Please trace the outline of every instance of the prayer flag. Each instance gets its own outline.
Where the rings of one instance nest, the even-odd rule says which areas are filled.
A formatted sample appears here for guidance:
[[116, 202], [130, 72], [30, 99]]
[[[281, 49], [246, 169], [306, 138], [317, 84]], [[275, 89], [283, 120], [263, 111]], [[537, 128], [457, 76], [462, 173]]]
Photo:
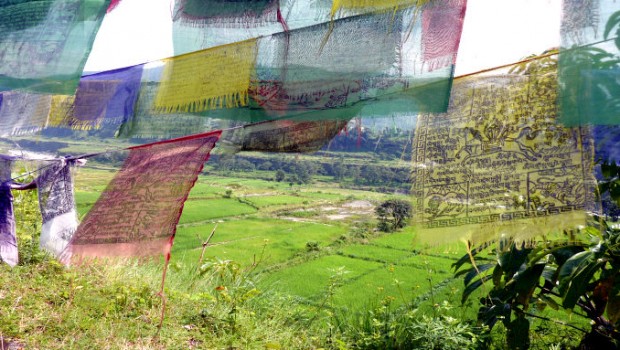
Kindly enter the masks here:
[[59, 124], [69, 126], [74, 129], [88, 130], [100, 127], [102, 123], [119, 125], [133, 115], [141, 83], [142, 73], [142, 65], [130, 67], [89, 75], [81, 78], [74, 100], [64, 120]]
[[147, 256], [163, 253], [166, 246], [173, 236], [186, 199], [211, 151], [220, 136], [221, 130], [210, 133], [131, 148], [122, 168], [107, 187], [78, 228], [68, 248], [68, 254], [93, 257], [106, 256]]
[[71, 171], [77, 161], [71, 160], [60, 159], [44, 166], [36, 180], [38, 191], [40, 209], [43, 223], [41, 229], [40, 242], [40, 246], [54, 255], [59, 258], [63, 258], [63, 252], [70, 241], [78, 226], [78, 221], [74, 196], [73, 181]]
[[459, 45], [462, 27], [462, 20], [465, 14], [465, 0], [448, 0], [444, 2], [432, 2], [423, 10], [423, 31], [422, 35], [423, 41], [423, 58], [429, 71], [449, 66], [455, 63]]
[[9, 92], [0, 92], [1, 99], [0, 106], [0, 136], [4, 137], [9, 136], [20, 135], [32, 133], [42, 130], [47, 124], [51, 106], [51, 96], [15, 91]]
[[18, 251], [15, 228], [15, 223], [13, 211], [13, 198], [10, 185], [11, 181], [11, 167], [12, 161], [5, 158], [0, 158], [0, 244], [0, 259], [12, 267], [18, 264]]
[[310, 121], [284, 120], [272, 121], [250, 125], [238, 130], [237, 132], [233, 131], [233, 144], [238, 151], [286, 152], [313, 152], [319, 150], [341, 131], [348, 123], [349, 119], [343, 120], [328, 120]]
[[0, 91], [19, 89], [33, 92], [61, 94], [73, 94], [92, 46], [94, 39], [110, 0], [21, 0], [0, 2]]
[[268, 22], [277, 22], [278, 0], [178, 0], [176, 6], [174, 20], [197, 26], [204, 27], [210, 26], [215, 27], [230, 27], [234, 28], [238, 27], [245, 28], [259, 26]]
[[159, 92], [155, 100], [154, 109], [160, 113], [199, 112], [211, 109], [240, 107], [248, 105], [248, 91], [256, 57], [256, 40], [250, 40], [179, 56], [165, 60], [165, 66]]
[[585, 225], [586, 210], [590, 210], [595, 202], [591, 138], [587, 130], [565, 128], [556, 124], [556, 73], [541, 75], [473, 76], [454, 82], [448, 114], [424, 115], [419, 117], [414, 140], [413, 171], [414, 220], [420, 227], [417, 233], [420, 240], [432, 243], [440, 243], [451, 240], [466, 239], [479, 243], [505, 236], [526, 240], [536, 234], [547, 234], [549, 230], [559, 231]]

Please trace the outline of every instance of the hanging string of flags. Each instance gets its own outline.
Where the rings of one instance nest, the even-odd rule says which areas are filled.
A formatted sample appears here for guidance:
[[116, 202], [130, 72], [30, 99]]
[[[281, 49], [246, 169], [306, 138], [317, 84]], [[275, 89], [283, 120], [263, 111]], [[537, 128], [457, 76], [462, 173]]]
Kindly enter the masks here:
[[[212, 149], [224, 133], [226, 146], [231, 152], [250, 151], [306, 152], [317, 150], [336, 135], [349, 121], [311, 121], [277, 120], [253, 124], [103, 152], [93, 153], [74, 157], [44, 158], [25, 155], [2, 158], [2, 177], [0, 181], [0, 222], [0, 259], [12, 266], [17, 264], [18, 258], [11, 190], [24, 190], [37, 188], [42, 220], [40, 246], [67, 264], [82, 257], [127, 256], [151, 256], [165, 252], [172, 243], [185, 201]], [[83, 220], [79, 223], [75, 206], [72, 173], [74, 167], [83, 165], [87, 159], [110, 152], [127, 154], [123, 165]], [[39, 174], [31, 184], [19, 184], [11, 176], [11, 166], [15, 160], [34, 163], [35, 170], [29, 174]]]
[[[114, 150], [127, 153], [126, 162], [81, 224], [77, 220], [70, 170], [92, 155], [43, 159], [3, 155], [0, 160], [0, 259], [12, 265], [18, 263], [11, 190], [37, 188], [42, 216], [41, 245], [68, 263], [75, 256], [98, 256], [156, 254], [171, 243], [186, 196], [216, 143], [232, 151], [307, 152], [317, 150], [356, 117], [375, 118], [420, 113], [414, 139], [412, 190], [421, 237], [433, 241], [460, 238], [483, 241], [499, 234], [525, 238], [542, 224], [564, 229], [583, 223], [586, 213], [601, 210], [596, 204], [593, 155], [611, 161], [617, 160], [620, 66], [620, 12], [614, 0], [564, 0], [559, 56], [545, 55], [498, 71], [478, 73], [455, 81], [453, 75], [466, 7], [466, 0], [344, 0], [322, 1], [279, 0], [253, 1], [175, 0], [171, 10], [174, 57], [109, 71], [82, 75], [83, 67], [102, 19], [131, 0], [28, 0], [0, 3], [0, 137], [20, 137], [57, 130], [89, 131], [105, 129], [122, 138], [146, 138], [165, 141]], [[11, 166], [16, 160], [34, 162], [37, 176], [33, 184], [17, 185], [11, 177]], [[217, 119], [227, 126], [214, 128], [210, 122]]]
[[[185, 201], [211, 151], [220, 137], [221, 130], [208, 133], [132, 147], [113, 151], [128, 153], [123, 166], [81, 223], [78, 222], [73, 189], [72, 168], [83, 165], [86, 159], [100, 154], [93, 154], [55, 159], [32, 158], [25, 156], [3, 157], [1, 162], [0, 207], [0, 259], [14, 267], [18, 262], [18, 257], [11, 189], [22, 190], [37, 188], [42, 220], [40, 246], [68, 264], [74, 256], [146, 256], [161, 253], [174, 234]], [[35, 163], [37, 175], [32, 183], [23, 185], [16, 182], [11, 177], [11, 164], [17, 160]]]
[[[5, 75], [0, 77], [0, 104], [1, 136], [23, 135], [49, 128], [68, 128], [78, 130], [98, 129], [104, 126], [122, 128], [124, 137], [131, 137], [136, 124], [167, 122], [176, 118], [189, 119], [195, 116], [250, 122], [300, 117], [307, 119], [343, 119], [339, 114], [350, 114], [353, 109], [357, 116], [378, 117], [401, 113], [446, 111], [447, 104], [466, 3], [462, 0], [438, 0], [430, 3], [408, 0], [382, 4], [342, 3], [337, 9], [354, 10], [352, 15], [331, 17], [322, 22], [205, 48], [194, 47], [192, 51], [156, 62], [72, 78], [73, 90], [44, 89], [32, 80], [24, 78], [21, 86], [1, 85]], [[206, 22], [200, 27], [205, 31], [229, 16], [254, 16], [256, 11], [231, 12], [229, 2], [205, 5], [201, 2], [188, 0], [177, 3], [182, 9], [175, 23], [191, 17]], [[278, 0], [251, 5], [243, 1], [233, 6], [256, 6], [259, 13], [271, 13]], [[240, 32], [248, 32], [241, 19], [234, 27]], [[287, 17], [295, 24], [293, 7]], [[19, 64], [30, 65], [21, 56]]]

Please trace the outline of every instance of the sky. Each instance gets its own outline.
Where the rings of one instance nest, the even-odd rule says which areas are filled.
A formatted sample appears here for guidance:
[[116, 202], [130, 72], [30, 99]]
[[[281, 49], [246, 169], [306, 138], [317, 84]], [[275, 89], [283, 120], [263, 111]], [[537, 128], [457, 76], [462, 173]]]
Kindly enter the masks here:
[[[455, 70], [457, 76], [517, 61], [529, 55], [540, 53], [547, 49], [559, 46], [560, 38], [561, 0], [468, 0], [467, 10]], [[117, 8], [106, 16], [101, 26], [85, 69], [88, 72], [108, 70], [144, 63], [172, 56], [171, 12], [173, 0], [124, 0]]]

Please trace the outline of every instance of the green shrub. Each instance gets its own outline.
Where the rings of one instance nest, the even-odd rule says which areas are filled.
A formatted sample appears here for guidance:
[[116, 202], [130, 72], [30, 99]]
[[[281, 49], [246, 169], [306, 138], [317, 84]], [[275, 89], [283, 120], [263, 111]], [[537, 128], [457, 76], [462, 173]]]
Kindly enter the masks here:
[[407, 201], [398, 199], [391, 199], [383, 202], [375, 210], [379, 222], [378, 225], [378, 229], [385, 232], [393, 232], [406, 226], [412, 214], [412, 210], [411, 203]]

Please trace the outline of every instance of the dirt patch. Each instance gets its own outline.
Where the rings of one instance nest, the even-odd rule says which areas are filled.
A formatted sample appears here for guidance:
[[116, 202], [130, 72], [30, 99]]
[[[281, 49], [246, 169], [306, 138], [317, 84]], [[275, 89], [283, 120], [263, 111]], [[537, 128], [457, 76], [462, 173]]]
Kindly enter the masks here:
[[374, 206], [371, 202], [364, 200], [356, 200], [344, 204], [343, 207], [349, 208], [362, 209], [370, 209], [374, 208]]
[[352, 215], [346, 214], [336, 214], [334, 215], [327, 215], [326, 218], [330, 220], [342, 220], [347, 218], [351, 216]]
[[364, 200], [357, 200], [349, 202], [342, 205], [342, 207], [329, 207], [323, 208], [323, 212], [331, 211], [336, 213], [330, 213], [324, 217], [329, 220], [341, 220], [355, 216], [368, 216], [374, 212], [374, 206], [371, 202]]

